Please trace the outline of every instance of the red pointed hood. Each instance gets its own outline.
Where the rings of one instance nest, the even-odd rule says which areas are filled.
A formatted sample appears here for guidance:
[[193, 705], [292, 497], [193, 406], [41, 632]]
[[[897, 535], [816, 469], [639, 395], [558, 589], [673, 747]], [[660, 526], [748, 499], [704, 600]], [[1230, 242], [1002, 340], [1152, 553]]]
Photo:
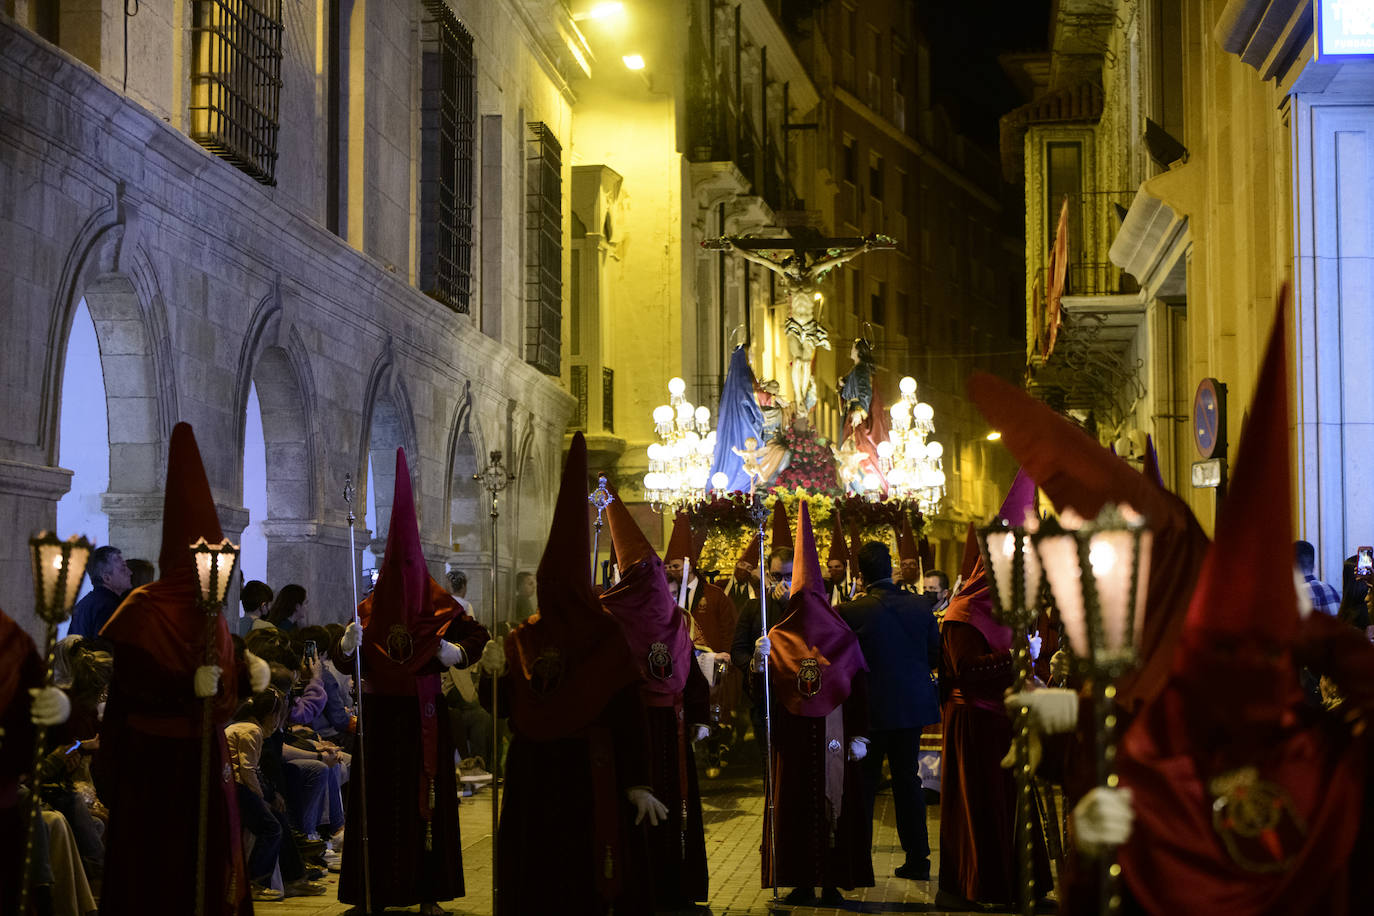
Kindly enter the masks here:
[[622, 627], [632, 656], [637, 659], [646, 676], [641, 689], [648, 705], [669, 705], [682, 695], [694, 656], [686, 619], [667, 581], [662, 562], [617, 493], [612, 489], [615, 498], [607, 509], [611, 533], [621, 579], [599, 596], [603, 608], [618, 620]]
[[[983, 635], [992, 651], [1009, 651], [1013, 639], [1011, 628], [1001, 624], [992, 615], [992, 601], [987, 572], [978, 549], [974, 527], [970, 523], [964, 558], [965, 566], [969, 561], [969, 547], [972, 547], [973, 559], [972, 567], [959, 591], [951, 600], [944, 614], [944, 623], [954, 622], [965, 623], [975, 627]], [[1022, 524], [1027, 510], [1034, 506], [1036, 486], [1023, 469], [1019, 469], [999, 510], [998, 517], [1013, 524]]]
[[1147, 434], [1145, 453], [1142, 464], [1142, 474], [1162, 489], [1167, 489], [1163, 480], [1154, 443], [1151, 435]]
[[675, 514], [673, 529], [663, 556], [665, 562], [675, 559], [689, 559], [695, 568], [696, 562], [693, 534], [691, 529], [690, 518], [687, 513], [680, 511]]
[[1209, 542], [1187, 505], [1117, 458], [1075, 424], [1007, 382], [985, 373], [975, 373], [968, 382], [969, 395], [992, 426], [1002, 432], [1002, 442], [1059, 511], [1071, 509], [1084, 518], [1093, 519], [1107, 502], [1128, 504], [1144, 516], [1154, 538], [1147, 584], [1146, 612], [1139, 667], [1117, 680], [1118, 702], [1130, 709], [1158, 693], [1167, 680], [1184, 613]]
[[792, 583], [787, 616], [768, 631], [772, 646], [769, 661], [769, 672], [780, 700], [793, 715], [824, 717], [849, 697], [853, 677], [858, 671], [867, 669], [856, 635], [830, 605], [821, 573], [807, 501], [800, 502]]
[[783, 547], [794, 548], [793, 536], [784, 501], [779, 497], [776, 501], [772, 517], [772, 528], [769, 541], [770, 552]]
[[1287, 313], [1282, 293], [1228, 491], [1217, 521], [1215, 540], [1205, 559], [1187, 611], [1174, 668], [1176, 676], [1211, 683], [1219, 670], [1229, 671], [1227, 696], [1236, 688], [1238, 709], [1228, 708], [1228, 714], [1266, 718], [1278, 715], [1298, 699], [1289, 650], [1300, 626], [1292, 560], [1293, 527], [1291, 508], [1293, 485], [1290, 454], [1292, 435], [1288, 396], [1289, 380], [1285, 332]]
[[898, 533], [898, 555], [900, 560], [919, 560], [919, 548], [915, 538], [908, 513], [903, 512], [901, 523]]
[[414, 695], [414, 680], [436, 655], [442, 635], [451, 621], [462, 613], [461, 606], [428, 573], [421, 543], [411, 479], [404, 450], [397, 447], [393, 498], [385, 551], [373, 591], [358, 606], [359, 617], [364, 629], [362, 646], [369, 688], [379, 693], [394, 695]]
[[538, 611], [512, 631], [505, 641], [511, 714], [514, 730], [537, 740], [553, 740], [578, 732], [595, 719], [616, 692], [641, 678], [620, 624], [602, 608], [591, 588], [589, 565], [591, 550], [585, 437], [579, 432], [574, 435], [566, 460], [548, 540], [536, 574]]
[[924, 571], [928, 572], [935, 568], [934, 552], [933, 547], [928, 537], [922, 535], [918, 542], [918, 551], [920, 560]]
[[835, 507], [831, 514], [832, 528], [831, 539], [828, 552], [827, 563], [831, 561], [837, 561], [845, 563], [847, 569], [851, 566], [852, 557], [845, 539], [839, 507]]
[[961, 563], [959, 575], [961, 582], [967, 582], [973, 574], [980, 556], [980, 552], [977, 539], [976, 529], [973, 522], [968, 522], [965, 545], [961, 559]]
[[[193, 429], [183, 421], [174, 427], [169, 446], [163, 514], [163, 532], [159, 560], [159, 580], [131, 591], [99, 634], [123, 648], [127, 646], [148, 654], [173, 677], [191, 677], [196, 668], [206, 663], [206, 615], [198, 608], [199, 587], [190, 545], [203, 538], [210, 543], [220, 543], [224, 537]], [[237, 680], [234, 665], [221, 663], [223, 674], [215, 706], [216, 721], [228, 721], [237, 705]], [[214, 651], [220, 659], [231, 659], [234, 652], [227, 625], [220, 615]]]
[[746, 564], [752, 569], [756, 569], [760, 559], [760, 547], [759, 538], [756, 533], [751, 539], [748, 545], [741, 554], [732, 573], [737, 580], [747, 583], [751, 580], [756, 583], [758, 577], [751, 575], [741, 578], [740, 564]]

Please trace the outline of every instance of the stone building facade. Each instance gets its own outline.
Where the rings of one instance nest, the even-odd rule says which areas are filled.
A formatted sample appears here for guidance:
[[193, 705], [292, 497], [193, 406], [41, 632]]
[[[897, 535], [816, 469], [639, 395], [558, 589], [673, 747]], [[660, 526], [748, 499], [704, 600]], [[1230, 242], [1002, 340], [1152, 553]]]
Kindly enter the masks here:
[[[472, 220], [477, 230], [465, 313], [421, 291], [424, 45], [433, 11], [405, 0], [285, 6], [275, 185], [265, 185], [188, 138], [192, 67], [186, 4], [148, 0], [130, 21], [126, 79], [118, 2], [85, 13], [63, 3], [56, 23], [40, 5], [10, 0], [0, 21], [0, 298], [6, 323], [0, 374], [9, 419], [0, 435], [0, 507], [11, 532], [0, 547], [0, 606], [35, 632], [25, 536], [55, 524], [55, 504], [72, 482], [57, 460], [63, 402], [95, 391], [62, 391], [65, 346], [75, 312], [83, 301], [95, 325], [109, 426], [109, 485], [101, 500], [112, 542], [129, 557], [157, 557], [167, 441], [173, 424], [184, 419], [196, 430], [226, 535], [237, 539], [249, 521], [242, 497], [245, 417], [250, 386], [256, 387], [267, 454], [266, 568], [270, 583], [301, 582], [311, 591], [310, 619], [340, 620], [351, 605], [344, 477], [352, 475], [362, 507], [371, 487], [378, 518], [359, 519], [358, 550], [371, 543], [379, 556], [388, 521], [395, 447], [408, 451], [429, 565], [437, 575], [449, 561], [469, 571], [479, 608], [493, 545], [506, 572], [538, 562], [572, 403], [556, 377], [530, 364], [525, 243], [530, 124], [567, 139], [571, 104], [563, 66], [527, 3], [457, 4], [475, 45]], [[497, 544], [490, 540], [486, 497], [471, 477], [495, 449], [517, 477], [502, 497]]]

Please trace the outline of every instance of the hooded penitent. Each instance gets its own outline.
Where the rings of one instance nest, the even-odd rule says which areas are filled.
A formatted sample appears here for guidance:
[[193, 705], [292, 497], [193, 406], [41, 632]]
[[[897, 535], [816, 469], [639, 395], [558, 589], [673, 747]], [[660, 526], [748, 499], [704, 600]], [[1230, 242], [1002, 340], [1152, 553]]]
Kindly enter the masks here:
[[[192, 427], [185, 422], [175, 425], [169, 447], [158, 580], [130, 593], [100, 633], [123, 647], [132, 646], [153, 656], [169, 675], [190, 680], [196, 669], [206, 663], [206, 615], [197, 606], [199, 592], [195, 561], [189, 546], [203, 538], [213, 545], [225, 540]], [[232, 663], [234, 652], [227, 625], [221, 617], [215, 629], [215, 650], [224, 672], [215, 702], [215, 721], [228, 721], [239, 702], [236, 668]]]
[[772, 525], [769, 543], [769, 552], [781, 548], [794, 548], [793, 536], [786, 508], [780, 497], [775, 503], [772, 519]]
[[1300, 621], [1293, 573], [1290, 450], [1293, 446], [1288, 407], [1288, 374], [1284, 331], [1287, 315], [1282, 296], [1228, 492], [1187, 613], [1168, 685], [1137, 718], [1123, 739], [1119, 760], [1122, 785], [1131, 788], [1136, 819], [1132, 837], [1118, 854], [1131, 890], [1147, 912], [1336, 913], [1363, 911], [1368, 901], [1346, 901], [1346, 870], [1366, 867], [1348, 861], [1361, 823], [1361, 802], [1367, 777], [1364, 745], [1332, 721], [1314, 722], [1303, 704], [1291, 651]]
[[641, 692], [647, 705], [670, 705], [680, 700], [693, 659], [693, 650], [686, 619], [666, 579], [662, 562], [618, 495], [607, 510], [610, 530], [621, 578], [619, 582], [601, 595], [602, 606], [621, 623], [633, 657], [638, 661], [646, 676]]
[[844, 563], [847, 571], [850, 569], [852, 558], [847, 545], [840, 516], [840, 512], [837, 506], [832, 512], [832, 533], [827, 558], [827, 564], [833, 561]]
[[827, 716], [848, 698], [855, 673], [867, 669], [856, 635], [831, 606], [827, 598], [815, 545], [807, 502], [800, 503], [793, 577], [787, 616], [769, 631], [770, 646], [769, 667], [776, 695], [791, 714], [819, 718]]
[[[741, 566], [746, 566], [750, 568], [756, 568], [760, 560], [760, 544], [758, 535], [754, 535], [750, 542], [737, 561], [734, 575], [738, 578], [744, 575], [741, 571]], [[756, 584], [756, 577], [754, 577], [753, 583]]]
[[908, 513], [903, 512], [900, 526], [898, 530], [898, 558], [903, 561], [912, 560], [919, 562], [920, 558], [919, 546], [913, 531]]
[[928, 571], [935, 568], [934, 555], [933, 548], [928, 537], [923, 535], [919, 538], [918, 545], [918, 553], [923, 571]]
[[[982, 634], [993, 652], [1009, 651], [1012, 643], [1012, 630], [993, 618], [991, 593], [985, 568], [975, 540], [966, 542], [963, 566], [970, 567], [970, 546], [973, 556], [970, 572], [959, 592], [951, 600], [944, 614], [944, 623], [957, 622], [972, 625]], [[1023, 524], [1027, 512], [1034, 510], [1036, 489], [1035, 484], [1023, 469], [1019, 469], [998, 513], [998, 517], [1014, 525]]]
[[[115, 645], [115, 662], [96, 763], [113, 789], [108, 797], [107, 858], [101, 905], [111, 912], [190, 912], [194, 907], [194, 857], [187, 871], [172, 875], [156, 874], [143, 864], [187, 854], [185, 845], [197, 831], [196, 795], [209, 789], [205, 913], [252, 912], [244, 873], [237, 801], [222, 730], [241, 700], [239, 673], [228, 628], [222, 614], [210, 621], [198, 605], [198, 579], [191, 545], [202, 538], [212, 545], [225, 540], [192, 427], [184, 422], [174, 426], [169, 447], [158, 580], [130, 592], [100, 633]], [[222, 668], [218, 691], [210, 702], [212, 736], [208, 764], [200, 756], [204, 703], [193, 694], [195, 669], [212, 661]], [[168, 817], [150, 827], [147, 818], [155, 805], [168, 805]], [[148, 780], [148, 767], [158, 763], [170, 771]], [[201, 767], [208, 769], [210, 786], [200, 782]]]
[[691, 528], [690, 519], [687, 513], [679, 511], [675, 516], [674, 523], [663, 557], [665, 563], [673, 560], [682, 559], [688, 560], [695, 570], [698, 556], [697, 549]]
[[1110, 453], [1080, 428], [1021, 390], [994, 376], [978, 372], [968, 382], [969, 395], [992, 426], [1002, 432], [1002, 442], [1059, 511], [1071, 509], [1084, 519], [1094, 518], [1106, 503], [1127, 504], [1144, 516], [1154, 538], [1147, 584], [1146, 613], [1138, 668], [1117, 680], [1118, 703], [1132, 710], [1161, 689], [1169, 672], [1173, 652], [1188, 601], [1209, 542], [1187, 505]]
[[975, 526], [971, 521], [967, 527], [965, 544], [961, 559], [961, 564], [959, 574], [961, 585], [968, 582], [974, 571], [980, 556]]
[[600, 715], [608, 700], [624, 687], [641, 679], [640, 668], [632, 657], [620, 623], [602, 608], [591, 588], [588, 566], [591, 553], [585, 437], [577, 432], [569, 449], [547, 544], [536, 575], [538, 612], [506, 637], [511, 717], [516, 731], [535, 740], [555, 740], [579, 732]]

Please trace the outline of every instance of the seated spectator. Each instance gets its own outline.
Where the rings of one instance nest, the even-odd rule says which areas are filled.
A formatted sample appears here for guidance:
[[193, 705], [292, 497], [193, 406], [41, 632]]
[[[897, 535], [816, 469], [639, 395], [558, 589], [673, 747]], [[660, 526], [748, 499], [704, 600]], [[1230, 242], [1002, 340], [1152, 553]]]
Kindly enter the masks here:
[[[291, 836], [284, 798], [261, 772], [264, 733], [279, 731], [286, 707], [285, 697], [273, 686], [244, 702], [235, 719], [225, 730], [235, 780], [242, 826], [254, 839], [247, 863], [254, 901], [275, 900], [287, 896], [313, 896], [325, 893], [325, 885], [309, 880], [304, 862]], [[284, 888], [279, 892], [270, 886], [272, 875], [279, 864]]]
[[[326, 823], [326, 832], [331, 834], [342, 826], [343, 818], [341, 786], [341, 776], [335, 768], [340, 761], [332, 756], [326, 761], [324, 751], [314, 748], [299, 747], [290, 741], [286, 725], [292, 723], [294, 703], [299, 704], [308, 723], [323, 706], [323, 688], [316, 683], [318, 695], [312, 694], [309, 702], [302, 696], [292, 700], [293, 686], [298, 682], [298, 673], [273, 662], [271, 684], [286, 696], [287, 709], [281, 727], [265, 738], [265, 748], [275, 756], [276, 782], [286, 796], [289, 819], [303, 843], [317, 843], [321, 825]], [[308, 859], [323, 851], [326, 844], [319, 841], [314, 851], [307, 854]], [[309, 706], [317, 697], [319, 705]]]
[[291, 634], [292, 650], [299, 649], [304, 656], [307, 645], [313, 643], [318, 663], [315, 668], [326, 695], [324, 707], [309, 725], [322, 737], [331, 738], [347, 733], [350, 721], [344, 688], [331, 671], [327, 660], [332, 641], [329, 631], [324, 626], [309, 626], [298, 629]]
[[86, 569], [92, 590], [74, 606], [68, 633], [84, 637], [97, 636], [108, 621], [131, 586], [131, 573], [118, 548], [106, 545], [95, 549], [91, 554]]
[[297, 584], [287, 584], [276, 594], [267, 618], [269, 624], [284, 632], [289, 632], [297, 628], [299, 624], [294, 618], [308, 603], [307, 593], [304, 587]]
[[269, 615], [274, 596], [272, 589], [265, 583], [259, 580], [250, 580], [244, 584], [240, 592], [240, 597], [243, 617], [240, 622], [240, 632], [245, 636], [253, 630], [272, 627], [271, 623], [266, 619]]
[[1337, 618], [1364, 631], [1370, 626], [1370, 616], [1367, 604], [1367, 597], [1369, 590], [1368, 580], [1357, 575], [1356, 567], [1357, 557], [1351, 556], [1343, 562], [1343, 588]]

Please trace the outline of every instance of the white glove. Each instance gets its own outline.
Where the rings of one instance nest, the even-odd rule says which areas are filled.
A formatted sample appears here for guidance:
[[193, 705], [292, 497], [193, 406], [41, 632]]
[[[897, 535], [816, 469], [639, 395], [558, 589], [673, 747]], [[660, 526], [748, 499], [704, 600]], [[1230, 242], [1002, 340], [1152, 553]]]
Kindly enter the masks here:
[[197, 697], [203, 699], [214, 696], [217, 692], [222, 671], [220, 667], [216, 665], [199, 666], [194, 673], [194, 692]]
[[1035, 690], [1008, 694], [1005, 701], [1008, 711], [1014, 713], [1018, 707], [1024, 705], [1029, 708], [1032, 727], [1044, 734], [1057, 734], [1071, 731], [1076, 728], [1079, 700], [1076, 692], [1066, 688], [1044, 688]]
[[33, 724], [46, 727], [65, 723], [68, 719], [71, 709], [70, 700], [61, 689], [51, 686], [40, 688], [30, 688], [29, 693], [32, 698], [30, 718]]
[[248, 670], [250, 689], [255, 694], [265, 690], [270, 681], [270, 665], [250, 651], [245, 651], [245, 662]]
[[1039, 633], [1028, 635], [1028, 640], [1030, 656], [1033, 661], [1038, 661], [1042, 648], [1043, 640]]
[[1073, 812], [1073, 825], [1076, 844], [1081, 851], [1088, 855], [1095, 856], [1109, 851], [1125, 843], [1130, 837], [1134, 817], [1131, 790], [1127, 788], [1114, 789], [1103, 787], [1096, 787], [1089, 791], [1076, 806]]
[[771, 653], [771, 642], [767, 636], [762, 636], [755, 642], [755, 651], [751, 665], [751, 670], [758, 672], [762, 672], [765, 668], [766, 660]]
[[340, 640], [340, 646], [344, 654], [351, 654], [357, 649], [361, 642], [362, 634], [362, 630], [356, 620], [348, 624]]
[[647, 788], [635, 787], [627, 790], [627, 797], [636, 810], [635, 826], [640, 825], [647, 815], [651, 826], [656, 826], [667, 820], [667, 809]]
[[503, 645], [494, 639], [490, 639], [486, 644], [483, 649], [478, 665], [479, 668], [495, 677], [500, 677], [505, 673], [507, 664]]
[[457, 645], [441, 639], [438, 647], [437, 656], [441, 664], [448, 668], [465, 666], [466, 658], [463, 649]]
[[859, 737], [852, 739], [849, 745], [849, 759], [856, 762], [864, 759], [867, 754], [869, 741], [865, 738]]
[[710, 733], [710, 727], [703, 724], [688, 725], [688, 727], [692, 742], [699, 742], [706, 739]]

